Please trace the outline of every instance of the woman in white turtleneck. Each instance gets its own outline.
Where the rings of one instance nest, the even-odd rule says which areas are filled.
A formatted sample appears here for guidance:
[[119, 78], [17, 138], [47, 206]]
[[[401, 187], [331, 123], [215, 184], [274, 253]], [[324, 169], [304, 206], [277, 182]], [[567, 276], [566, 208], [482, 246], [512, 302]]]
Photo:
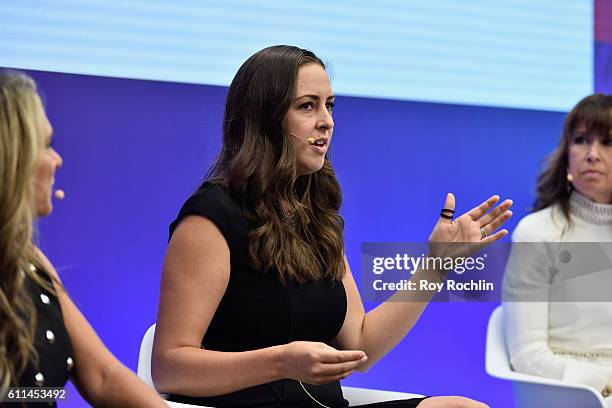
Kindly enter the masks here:
[[597, 94], [588, 97], [579, 102], [566, 118], [560, 143], [548, 160], [548, 165], [539, 178], [534, 212], [522, 219], [513, 234], [513, 248], [506, 270], [504, 282], [504, 316], [506, 337], [513, 369], [517, 371], [591, 386], [607, 397], [612, 390], [612, 96]]

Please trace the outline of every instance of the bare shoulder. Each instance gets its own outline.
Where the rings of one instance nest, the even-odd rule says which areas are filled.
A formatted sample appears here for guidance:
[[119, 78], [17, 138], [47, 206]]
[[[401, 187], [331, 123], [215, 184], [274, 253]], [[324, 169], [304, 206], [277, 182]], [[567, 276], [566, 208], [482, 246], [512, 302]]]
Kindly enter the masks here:
[[195, 215], [184, 217], [176, 228], [169, 243], [162, 271], [162, 285], [165, 289], [181, 287], [180, 293], [190, 292], [194, 290], [214, 290], [222, 295], [226, 288], [229, 281], [230, 271], [230, 251], [227, 241], [215, 223], [206, 217]]
[[224, 237], [217, 225], [207, 217], [198, 215], [189, 215], [180, 221], [172, 235], [170, 242], [179, 239], [182, 241], [192, 241], [211, 240], [218, 241], [219, 239], [225, 242]]
[[172, 260], [181, 262], [194, 260], [213, 259], [223, 259], [229, 261], [229, 246], [224, 236], [215, 223], [206, 217], [195, 215], [191, 215], [186, 217], [179, 223], [174, 232], [168, 246], [168, 251], [166, 261]]
[[56, 270], [44, 252], [38, 247], [34, 247], [35, 253], [42, 265], [41, 265], [52, 278], [61, 284], [61, 280]]

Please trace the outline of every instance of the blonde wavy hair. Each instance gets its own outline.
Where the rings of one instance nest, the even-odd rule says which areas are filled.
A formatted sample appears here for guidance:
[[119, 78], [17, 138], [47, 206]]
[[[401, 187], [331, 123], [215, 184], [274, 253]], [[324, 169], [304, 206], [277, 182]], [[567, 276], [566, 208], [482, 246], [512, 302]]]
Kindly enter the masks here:
[[36, 311], [26, 286], [26, 278], [30, 277], [33, 281], [46, 288], [48, 284], [30, 269], [30, 264], [39, 267], [33, 241], [36, 214], [33, 187], [33, 178], [38, 155], [43, 143], [39, 126], [41, 118], [36, 84], [30, 77], [20, 71], [0, 71], [0, 397], [6, 391], [7, 387], [14, 386], [20, 375], [29, 363], [38, 365], [38, 358], [34, 345], [36, 322]]

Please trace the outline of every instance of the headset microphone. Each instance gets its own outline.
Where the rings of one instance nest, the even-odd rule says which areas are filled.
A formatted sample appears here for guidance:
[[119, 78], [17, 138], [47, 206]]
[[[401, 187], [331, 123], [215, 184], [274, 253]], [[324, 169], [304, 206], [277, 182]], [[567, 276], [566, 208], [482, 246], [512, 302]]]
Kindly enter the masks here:
[[290, 135], [302, 140], [305, 140], [310, 145], [314, 145], [315, 141], [316, 140], [312, 137], [306, 138], [297, 136], [297, 135], [291, 133], [287, 133]]
[[64, 191], [60, 189], [56, 189], [54, 192], [54, 197], [58, 200], [63, 200], [65, 197], [65, 193]]

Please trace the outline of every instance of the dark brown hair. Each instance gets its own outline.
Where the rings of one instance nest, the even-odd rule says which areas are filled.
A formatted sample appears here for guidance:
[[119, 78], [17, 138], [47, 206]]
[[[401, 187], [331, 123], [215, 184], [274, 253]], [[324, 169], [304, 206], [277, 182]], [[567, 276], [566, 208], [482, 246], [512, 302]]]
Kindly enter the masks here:
[[567, 170], [569, 166], [568, 156], [573, 134], [579, 125], [583, 125], [588, 133], [592, 132], [608, 136], [612, 130], [612, 95], [595, 94], [582, 99], [567, 116], [564, 122], [561, 138], [555, 151], [547, 158], [546, 166], [538, 178], [537, 189], [537, 198], [534, 204], [534, 212], [555, 204], [559, 205], [564, 216], [571, 225], [571, 220], [569, 216], [569, 198], [572, 193], [567, 181]]
[[322, 170], [298, 178], [292, 139], [285, 129], [284, 120], [294, 97], [298, 70], [303, 65], [313, 63], [325, 68], [324, 64], [313, 52], [292, 46], [281, 45], [266, 48], [253, 55], [240, 67], [229, 88], [225, 107], [222, 150], [209, 173], [211, 179], [221, 183], [239, 204], [251, 228], [249, 239], [249, 253], [252, 266], [257, 269], [276, 270], [282, 283], [291, 278], [299, 282], [323, 279], [340, 280], [345, 273], [343, 233], [344, 222], [339, 213], [341, 205], [341, 191], [332, 166], [326, 156]]

